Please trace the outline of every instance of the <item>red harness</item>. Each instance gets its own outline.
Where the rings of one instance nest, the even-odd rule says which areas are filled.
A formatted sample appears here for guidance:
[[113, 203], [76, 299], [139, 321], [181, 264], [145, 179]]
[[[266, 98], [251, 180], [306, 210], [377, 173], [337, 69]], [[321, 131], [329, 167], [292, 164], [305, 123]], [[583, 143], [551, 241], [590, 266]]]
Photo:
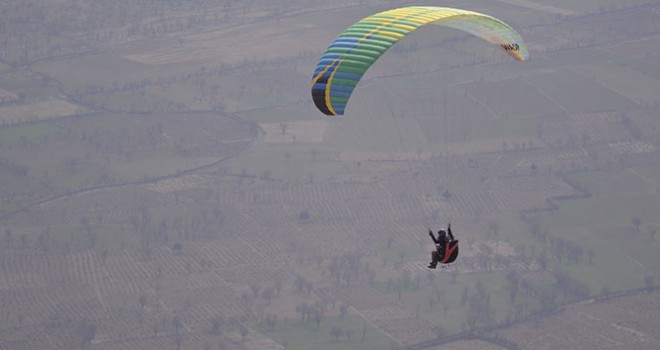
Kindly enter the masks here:
[[453, 262], [457, 258], [458, 252], [458, 241], [456, 240], [457, 241], [451, 241], [446, 244], [443, 259], [439, 262], [444, 264]]

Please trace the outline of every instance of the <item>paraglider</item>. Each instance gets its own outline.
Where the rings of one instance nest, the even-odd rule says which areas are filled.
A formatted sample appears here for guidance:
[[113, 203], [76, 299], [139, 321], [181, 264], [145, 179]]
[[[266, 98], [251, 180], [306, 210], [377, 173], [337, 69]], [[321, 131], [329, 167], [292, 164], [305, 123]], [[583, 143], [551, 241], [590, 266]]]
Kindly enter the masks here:
[[[427, 24], [436, 24], [464, 31], [494, 44], [517, 61], [523, 61], [529, 59], [529, 53], [521, 37], [512, 27], [498, 19], [482, 13], [452, 8], [428, 6], [411, 6], [384, 11], [367, 17], [351, 25], [335, 38], [320, 58], [313, 74], [311, 86], [311, 94], [316, 107], [325, 115], [343, 115], [353, 91], [367, 70], [389, 49], [410, 33]], [[432, 260], [427, 267], [435, 269], [438, 263], [445, 265], [455, 261], [458, 255], [458, 240], [454, 239], [449, 224], [446, 230], [439, 230], [437, 240], [430, 229], [429, 233], [437, 248], [432, 253]]]
[[429, 263], [428, 268], [435, 269], [438, 263], [447, 264], [454, 262], [456, 260], [459, 251], [458, 246], [459, 241], [455, 239], [452, 233], [450, 224], [449, 223], [446, 230], [438, 230], [438, 238], [435, 238], [432, 231], [429, 228], [429, 234], [437, 248], [432, 253], [432, 261]]
[[343, 115], [348, 101], [356, 85], [372, 64], [391, 47], [413, 31], [426, 24], [437, 24], [465, 31], [497, 45], [516, 60], [521, 61], [528, 59], [528, 51], [520, 35], [511, 27], [498, 19], [481, 13], [453, 8], [424, 6], [412, 6], [389, 10], [372, 15], [357, 22], [346, 29], [331, 43], [319, 60], [313, 75], [311, 91], [313, 100], [317, 108], [326, 115]]

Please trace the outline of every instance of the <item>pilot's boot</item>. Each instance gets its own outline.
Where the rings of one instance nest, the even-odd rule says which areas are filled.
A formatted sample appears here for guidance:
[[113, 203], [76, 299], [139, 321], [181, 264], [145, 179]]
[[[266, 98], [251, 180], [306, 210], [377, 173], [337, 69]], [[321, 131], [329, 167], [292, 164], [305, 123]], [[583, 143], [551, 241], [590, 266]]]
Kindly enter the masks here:
[[432, 254], [432, 261], [429, 263], [428, 268], [433, 269], [435, 269], [437, 265], [438, 261], [438, 255], [437, 251], [433, 251]]

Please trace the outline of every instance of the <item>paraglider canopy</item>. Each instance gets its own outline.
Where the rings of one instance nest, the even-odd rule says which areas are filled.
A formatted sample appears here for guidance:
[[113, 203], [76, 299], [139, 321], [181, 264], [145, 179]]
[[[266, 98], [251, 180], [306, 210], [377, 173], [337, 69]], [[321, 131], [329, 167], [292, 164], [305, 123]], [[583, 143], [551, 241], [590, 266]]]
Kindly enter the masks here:
[[384, 11], [365, 18], [350, 26], [333, 41], [319, 60], [313, 75], [311, 94], [315, 104], [320, 111], [327, 115], [343, 115], [347, 103], [356, 85], [371, 65], [392, 46], [416, 29], [427, 24], [436, 24], [450, 27], [465, 31], [497, 45], [517, 61], [526, 60], [530, 55], [519, 34], [507, 24], [493, 17], [476, 12], [452, 8], [424, 6], [411, 6]]

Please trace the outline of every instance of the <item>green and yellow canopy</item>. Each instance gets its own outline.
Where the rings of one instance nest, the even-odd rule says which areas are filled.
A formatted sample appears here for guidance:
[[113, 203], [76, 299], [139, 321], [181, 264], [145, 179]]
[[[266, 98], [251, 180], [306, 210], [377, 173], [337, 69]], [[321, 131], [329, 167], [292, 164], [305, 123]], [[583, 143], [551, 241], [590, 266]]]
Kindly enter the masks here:
[[528, 51], [519, 34], [507, 24], [493, 17], [480, 13], [453, 8], [413, 6], [384, 11], [365, 18], [350, 26], [332, 42], [320, 59], [315, 69], [312, 84], [312, 97], [319, 110], [328, 115], [343, 115], [347, 103], [355, 87], [370, 66], [391, 47], [411, 32], [426, 24], [437, 24], [462, 30], [482, 38], [491, 43], [499, 45], [502, 49], [515, 59], [520, 61], [528, 59]]

